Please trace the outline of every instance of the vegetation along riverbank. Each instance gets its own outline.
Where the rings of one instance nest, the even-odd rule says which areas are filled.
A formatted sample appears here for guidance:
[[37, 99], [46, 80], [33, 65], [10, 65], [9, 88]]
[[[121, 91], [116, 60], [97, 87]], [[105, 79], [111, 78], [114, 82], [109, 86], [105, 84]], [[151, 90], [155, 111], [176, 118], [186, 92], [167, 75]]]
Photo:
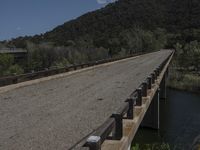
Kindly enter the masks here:
[[196, 41], [193, 41], [189, 43], [184, 45], [178, 44], [177, 43], [175, 47], [176, 49], [175, 57], [169, 69], [170, 70], [170, 74], [169, 78], [168, 87], [181, 90], [193, 92], [200, 93], [200, 42]]

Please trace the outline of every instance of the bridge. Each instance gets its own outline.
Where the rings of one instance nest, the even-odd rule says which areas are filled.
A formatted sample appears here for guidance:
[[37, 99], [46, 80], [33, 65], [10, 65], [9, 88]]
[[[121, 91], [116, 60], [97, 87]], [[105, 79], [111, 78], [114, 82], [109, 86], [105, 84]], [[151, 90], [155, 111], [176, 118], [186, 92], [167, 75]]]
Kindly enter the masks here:
[[144, 126], [159, 129], [159, 98], [166, 98], [166, 79], [168, 71], [168, 66], [173, 56], [173, 50], [162, 50], [160, 51], [101, 64], [51, 76], [1, 87], [0, 92], [0, 149], [13, 149], [18, 150], [37, 149], [60, 150], [64, 149], [109, 150], [124, 150], [129, 149], [135, 134], [139, 126]]
[[0, 49], [0, 54], [8, 54], [13, 55], [16, 62], [17, 62], [25, 58], [26, 58], [28, 51], [24, 49], [14, 48], [2, 48], [4, 49]]

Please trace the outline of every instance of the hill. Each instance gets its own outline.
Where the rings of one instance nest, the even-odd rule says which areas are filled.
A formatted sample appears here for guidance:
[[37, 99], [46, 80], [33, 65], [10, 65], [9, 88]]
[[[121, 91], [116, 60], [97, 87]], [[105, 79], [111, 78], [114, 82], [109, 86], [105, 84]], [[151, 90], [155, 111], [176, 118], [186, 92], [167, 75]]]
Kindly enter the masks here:
[[26, 71], [35, 70], [40, 70], [46, 68], [66, 66], [66, 65], [82, 63], [110, 57], [117, 57], [143, 51], [149, 51], [158, 50], [162, 48], [173, 48], [177, 49], [177, 64], [179, 68], [192, 68], [198, 72], [200, 67], [200, 18], [200, 5], [199, 0], [119, 0], [108, 5], [104, 8], [88, 13], [65, 23], [44, 34], [26, 37], [19, 37], [8, 42], [5, 41], [0, 43], [0, 47], [14, 47], [25, 48], [29, 50], [28, 60], [19, 65]]
[[69, 21], [42, 35], [38, 35], [31, 37], [20, 37], [13, 40], [12, 42], [15, 46], [20, 47], [25, 47], [25, 41], [30, 40], [35, 43], [48, 42], [52, 42], [56, 45], [60, 45], [69, 46], [69, 40], [76, 41], [82, 39], [89, 38], [93, 39], [96, 46], [101, 45], [101, 42], [109, 38], [118, 37], [120, 32], [126, 29], [137, 27], [147, 30], [154, 30], [157, 28], [163, 28], [170, 32], [177, 33], [182, 32], [188, 32], [187, 29], [198, 29], [200, 25], [200, 3], [196, 0], [150, 0], [120, 0], [116, 2], [111, 4], [110, 4], [104, 8], [93, 12], [88, 13], [74, 20]]

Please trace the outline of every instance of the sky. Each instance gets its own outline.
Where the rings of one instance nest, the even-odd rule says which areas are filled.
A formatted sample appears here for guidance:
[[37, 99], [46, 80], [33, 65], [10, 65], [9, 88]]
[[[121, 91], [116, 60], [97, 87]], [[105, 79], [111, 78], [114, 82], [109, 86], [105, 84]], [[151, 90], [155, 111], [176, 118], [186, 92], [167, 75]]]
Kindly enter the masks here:
[[64, 23], [65, 22], [75, 18], [83, 14], [103, 7], [109, 3], [115, 0], [0, 0], [0, 40], [8, 40], [19, 36], [39, 34], [51, 30], [55, 27]]

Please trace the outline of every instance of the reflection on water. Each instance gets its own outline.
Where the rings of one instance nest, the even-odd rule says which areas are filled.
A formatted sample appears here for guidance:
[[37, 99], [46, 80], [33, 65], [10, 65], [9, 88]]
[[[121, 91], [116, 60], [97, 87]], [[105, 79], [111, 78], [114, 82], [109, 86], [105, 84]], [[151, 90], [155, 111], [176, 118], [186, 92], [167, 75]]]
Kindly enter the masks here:
[[160, 130], [154, 130], [145, 128], [141, 128], [139, 129], [133, 142], [135, 143], [144, 144], [163, 143], [161, 142], [168, 143], [174, 148], [172, 149], [188, 150], [197, 136], [200, 135], [200, 95], [196, 95], [196, 94], [179, 91], [168, 89], [167, 94], [168, 92], [168, 96], [167, 100], [161, 100], [160, 103]]

